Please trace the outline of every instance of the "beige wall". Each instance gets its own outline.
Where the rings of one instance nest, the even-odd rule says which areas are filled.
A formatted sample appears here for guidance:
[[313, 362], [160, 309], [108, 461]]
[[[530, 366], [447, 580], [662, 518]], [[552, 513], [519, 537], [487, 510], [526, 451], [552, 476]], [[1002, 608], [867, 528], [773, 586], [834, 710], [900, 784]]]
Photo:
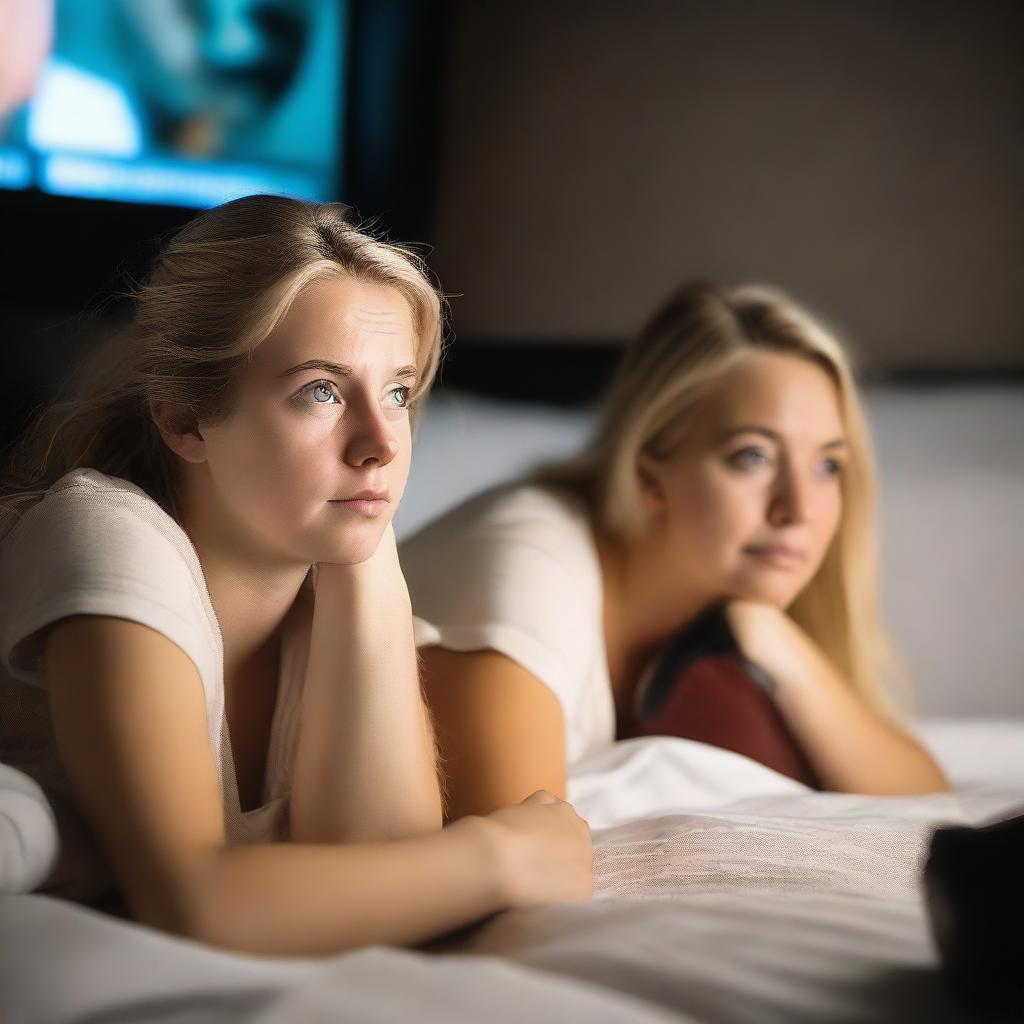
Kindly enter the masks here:
[[1024, 4], [996, 2], [801, 0], [584, 2], [580, 0], [455, 1], [444, 109], [436, 265], [446, 289], [464, 294], [452, 302], [460, 338], [620, 339], [630, 334], [666, 289], [692, 275], [777, 281], [844, 328], [871, 362], [898, 367], [1023, 365], [1024, 247], [1024, 68], [1020, 60]]

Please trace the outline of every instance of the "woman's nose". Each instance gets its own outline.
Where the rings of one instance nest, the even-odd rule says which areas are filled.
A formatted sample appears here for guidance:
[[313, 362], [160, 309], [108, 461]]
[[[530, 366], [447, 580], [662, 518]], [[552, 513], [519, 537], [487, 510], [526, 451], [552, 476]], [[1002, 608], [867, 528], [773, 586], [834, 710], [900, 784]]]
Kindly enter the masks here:
[[347, 437], [343, 453], [344, 460], [348, 465], [358, 468], [371, 464], [386, 465], [396, 457], [400, 448], [381, 409], [376, 402], [369, 400], [360, 404], [364, 407], [358, 410], [350, 408], [352, 429]]
[[768, 511], [769, 521], [776, 526], [785, 526], [803, 524], [809, 520], [811, 512], [809, 486], [807, 482], [800, 479], [798, 474], [790, 467], [781, 471], [772, 494]]

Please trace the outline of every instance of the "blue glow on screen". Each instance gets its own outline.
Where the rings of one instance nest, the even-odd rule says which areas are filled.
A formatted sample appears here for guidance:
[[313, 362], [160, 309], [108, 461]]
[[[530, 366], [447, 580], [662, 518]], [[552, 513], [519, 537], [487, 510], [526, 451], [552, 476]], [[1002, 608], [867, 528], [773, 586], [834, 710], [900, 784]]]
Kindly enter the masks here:
[[52, 194], [203, 208], [253, 192], [273, 192], [320, 200], [335, 198], [340, 165], [347, 0], [55, 0], [53, 44], [38, 70], [29, 100], [12, 111], [0, 111], [0, 189], [36, 188]]

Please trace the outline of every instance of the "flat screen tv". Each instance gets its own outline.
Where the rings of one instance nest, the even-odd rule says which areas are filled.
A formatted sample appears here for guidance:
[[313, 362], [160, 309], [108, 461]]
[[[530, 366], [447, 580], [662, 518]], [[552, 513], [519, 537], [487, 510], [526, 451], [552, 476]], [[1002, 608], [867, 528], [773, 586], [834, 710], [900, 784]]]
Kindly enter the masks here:
[[247, 193], [277, 192], [315, 200], [342, 200], [402, 241], [429, 243], [446, 3], [432, 0], [0, 0], [0, 333], [6, 332], [5, 311], [75, 311], [91, 305], [146, 269], [156, 240], [178, 227], [199, 210]]
[[336, 197], [342, 160], [347, 0], [37, 0], [20, 8], [27, 46], [35, 50], [33, 87], [26, 101], [0, 112], [0, 188], [17, 190], [34, 189], [50, 195], [202, 209], [252, 192], [276, 192], [319, 200]]

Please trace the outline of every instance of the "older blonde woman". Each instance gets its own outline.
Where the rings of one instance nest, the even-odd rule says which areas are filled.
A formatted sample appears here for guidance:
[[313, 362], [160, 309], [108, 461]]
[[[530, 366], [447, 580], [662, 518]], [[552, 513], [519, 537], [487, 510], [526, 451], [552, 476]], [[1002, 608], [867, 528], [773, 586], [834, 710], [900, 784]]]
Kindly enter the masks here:
[[767, 288], [686, 285], [670, 298], [628, 350], [596, 435], [584, 453], [527, 481], [474, 498], [422, 531], [402, 548], [423, 657], [426, 691], [440, 740], [452, 818], [496, 808], [540, 787], [564, 795], [568, 765], [633, 729], [634, 696], [646, 670], [672, 636], [713, 607], [722, 605], [741, 652], [773, 677], [777, 708], [825, 789], [877, 793], [910, 793], [944, 789], [947, 783], [933, 760], [902, 725], [885, 688], [899, 676], [879, 618], [875, 587], [873, 474], [867, 433], [846, 357], [837, 340], [793, 301]]

